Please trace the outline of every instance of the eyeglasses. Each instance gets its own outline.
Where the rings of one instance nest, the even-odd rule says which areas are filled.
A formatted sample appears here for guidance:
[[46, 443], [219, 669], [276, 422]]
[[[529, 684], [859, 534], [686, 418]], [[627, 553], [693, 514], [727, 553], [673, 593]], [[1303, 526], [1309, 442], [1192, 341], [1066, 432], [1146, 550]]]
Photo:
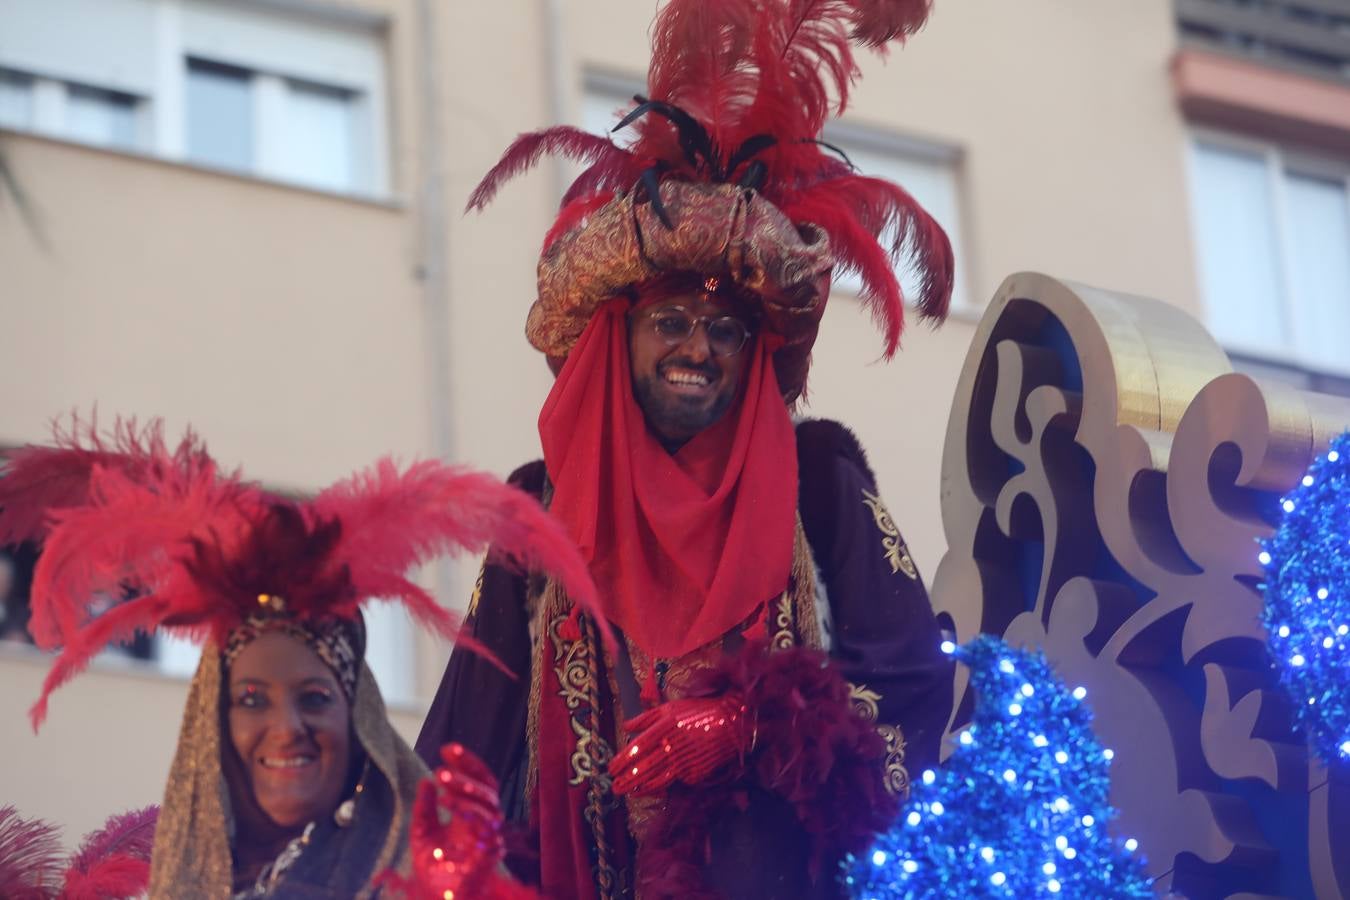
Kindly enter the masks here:
[[675, 346], [689, 339], [699, 324], [705, 325], [709, 348], [714, 356], [728, 357], [735, 355], [743, 349], [749, 337], [749, 329], [743, 322], [732, 316], [696, 316], [680, 305], [665, 305], [643, 314], [651, 320], [654, 333], [669, 346]]

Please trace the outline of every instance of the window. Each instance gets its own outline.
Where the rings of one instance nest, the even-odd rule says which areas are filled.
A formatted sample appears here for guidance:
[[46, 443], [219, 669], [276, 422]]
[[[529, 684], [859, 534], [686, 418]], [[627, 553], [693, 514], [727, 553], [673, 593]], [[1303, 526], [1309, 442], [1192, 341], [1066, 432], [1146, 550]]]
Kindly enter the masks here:
[[0, 127], [19, 128], [33, 128], [33, 79], [14, 72], [0, 70]]
[[0, 547], [0, 642], [33, 643], [28, 631], [30, 589], [37, 557], [37, 548], [31, 544], [21, 544], [16, 546]]
[[1239, 354], [1341, 374], [1350, 373], [1350, 364], [1343, 352], [1344, 335], [1350, 334], [1350, 168], [1298, 156], [1275, 147], [1216, 135], [1202, 135], [1194, 141], [1191, 153], [1191, 202], [1202, 292], [1210, 328], [1220, 342]]
[[[958, 152], [954, 149], [901, 138], [843, 123], [835, 123], [826, 129], [824, 139], [844, 152], [860, 173], [890, 180], [903, 186], [945, 229], [957, 254], [957, 271], [952, 303], [953, 308], [968, 307], [960, 262], [960, 204], [957, 174]], [[586, 78], [581, 124], [585, 130], [600, 134], [608, 133], [618, 121], [617, 112], [631, 107], [631, 96], [644, 90], [637, 81], [593, 74]], [[917, 278], [905, 263], [898, 270], [904, 297], [911, 298], [917, 294]], [[833, 291], [858, 294], [862, 282], [855, 276], [841, 275], [834, 280]]]
[[10, 69], [0, 68], [0, 127], [32, 130], [79, 142], [130, 150], [143, 148], [140, 122], [141, 98], [133, 94], [33, 75]]
[[[0, 647], [7, 643], [32, 644], [33, 640], [28, 630], [30, 618], [30, 594], [40, 550], [34, 543], [24, 543], [14, 546], [0, 546]], [[110, 645], [104, 653], [144, 660], [156, 658], [155, 642], [143, 633], [137, 631], [129, 640]], [[127, 598], [101, 595], [93, 605], [96, 614], [101, 614]]]
[[239, 171], [249, 171], [253, 166], [253, 108], [251, 74], [245, 70], [198, 60], [188, 60], [186, 101], [187, 117], [187, 157], [192, 160]]
[[187, 156], [192, 161], [236, 171], [252, 172], [313, 187], [336, 191], [366, 191], [369, 187], [369, 173], [363, 171], [358, 147], [361, 142], [360, 101], [355, 91], [277, 76], [200, 59], [187, 60]]
[[278, 161], [279, 171], [284, 176], [315, 187], [339, 189], [355, 183], [357, 176], [357, 162], [354, 148], [355, 130], [355, 102], [350, 91], [288, 80], [285, 85], [285, 115], [280, 145], [284, 152]]
[[130, 95], [101, 89], [70, 85], [66, 92], [66, 112], [65, 133], [73, 139], [101, 145], [130, 149], [137, 145], [136, 111], [137, 99]]
[[76, 141], [141, 152], [330, 191], [379, 196], [387, 191], [382, 19], [356, 11], [275, 4], [229, 4], [198, 0], [44, 0], [43, 5], [0, 0], [0, 127], [28, 129]]

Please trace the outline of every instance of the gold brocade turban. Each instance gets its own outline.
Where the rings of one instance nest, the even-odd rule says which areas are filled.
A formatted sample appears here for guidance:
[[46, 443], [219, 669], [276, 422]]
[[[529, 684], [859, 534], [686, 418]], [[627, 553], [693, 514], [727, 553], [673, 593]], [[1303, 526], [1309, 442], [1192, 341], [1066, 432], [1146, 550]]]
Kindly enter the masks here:
[[687, 272], [727, 275], [741, 290], [754, 294], [767, 327], [785, 341], [773, 357], [779, 384], [788, 402], [798, 397], [804, 383], [810, 353], [826, 303], [833, 261], [826, 232], [810, 224], [796, 225], [754, 190], [729, 184], [666, 181], [659, 187], [666, 224], [654, 205], [633, 192], [618, 195], [547, 248], [538, 265], [538, 297], [530, 309], [525, 332], [532, 346], [554, 359], [567, 356], [598, 307], [607, 300], [668, 272]]

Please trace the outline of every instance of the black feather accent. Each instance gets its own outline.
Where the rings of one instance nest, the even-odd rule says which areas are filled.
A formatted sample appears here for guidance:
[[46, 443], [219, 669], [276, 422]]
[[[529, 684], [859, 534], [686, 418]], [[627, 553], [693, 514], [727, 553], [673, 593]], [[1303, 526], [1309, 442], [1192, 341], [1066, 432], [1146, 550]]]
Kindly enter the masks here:
[[640, 95], [635, 95], [634, 100], [639, 104], [619, 121], [613, 130], [618, 131], [647, 113], [655, 113], [667, 119], [675, 126], [681, 147], [689, 164], [696, 169], [706, 165], [716, 181], [723, 181], [724, 177], [712, 140], [704, 126], [688, 113], [676, 106], [665, 102], [648, 100]]
[[857, 168], [845, 152], [836, 145], [820, 139], [810, 139], [802, 141], [805, 143], [814, 143], [831, 151], [838, 155], [852, 172], [858, 172]]
[[767, 165], [761, 160], [753, 160], [747, 168], [745, 173], [738, 183], [740, 187], [758, 191], [762, 186], [768, 171]]
[[647, 197], [651, 204], [654, 212], [661, 223], [669, 230], [673, 230], [673, 225], [661, 199], [659, 191], [661, 170], [661, 166], [653, 166], [644, 170], [640, 177], [640, 182], [646, 193]]
[[773, 134], [761, 133], [746, 139], [731, 156], [726, 165], [726, 174], [729, 178], [744, 163], [750, 160], [759, 153], [777, 143], [777, 139]]

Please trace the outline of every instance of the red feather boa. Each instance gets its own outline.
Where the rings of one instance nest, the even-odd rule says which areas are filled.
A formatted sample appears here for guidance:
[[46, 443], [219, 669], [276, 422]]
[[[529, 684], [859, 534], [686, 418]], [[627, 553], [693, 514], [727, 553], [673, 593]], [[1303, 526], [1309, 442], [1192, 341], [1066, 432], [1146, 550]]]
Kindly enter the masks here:
[[850, 852], [862, 852], [899, 812], [900, 799], [885, 790], [882, 773], [885, 745], [873, 726], [852, 711], [849, 684], [825, 654], [803, 647], [767, 653], [761, 644], [755, 644], [692, 677], [688, 696], [742, 696], [757, 718], [753, 753], [709, 782], [696, 787], [674, 786], [646, 836], [639, 872], [643, 897], [712, 900], [718, 896], [703, 883], [702, 870], [709, 861], [708, 828], [719, 817], [745, 805], [747, 788], [755, 787], [777, 795], [790, 804], [812, 844], [811, 872], [818, 876], [824, 863]]

